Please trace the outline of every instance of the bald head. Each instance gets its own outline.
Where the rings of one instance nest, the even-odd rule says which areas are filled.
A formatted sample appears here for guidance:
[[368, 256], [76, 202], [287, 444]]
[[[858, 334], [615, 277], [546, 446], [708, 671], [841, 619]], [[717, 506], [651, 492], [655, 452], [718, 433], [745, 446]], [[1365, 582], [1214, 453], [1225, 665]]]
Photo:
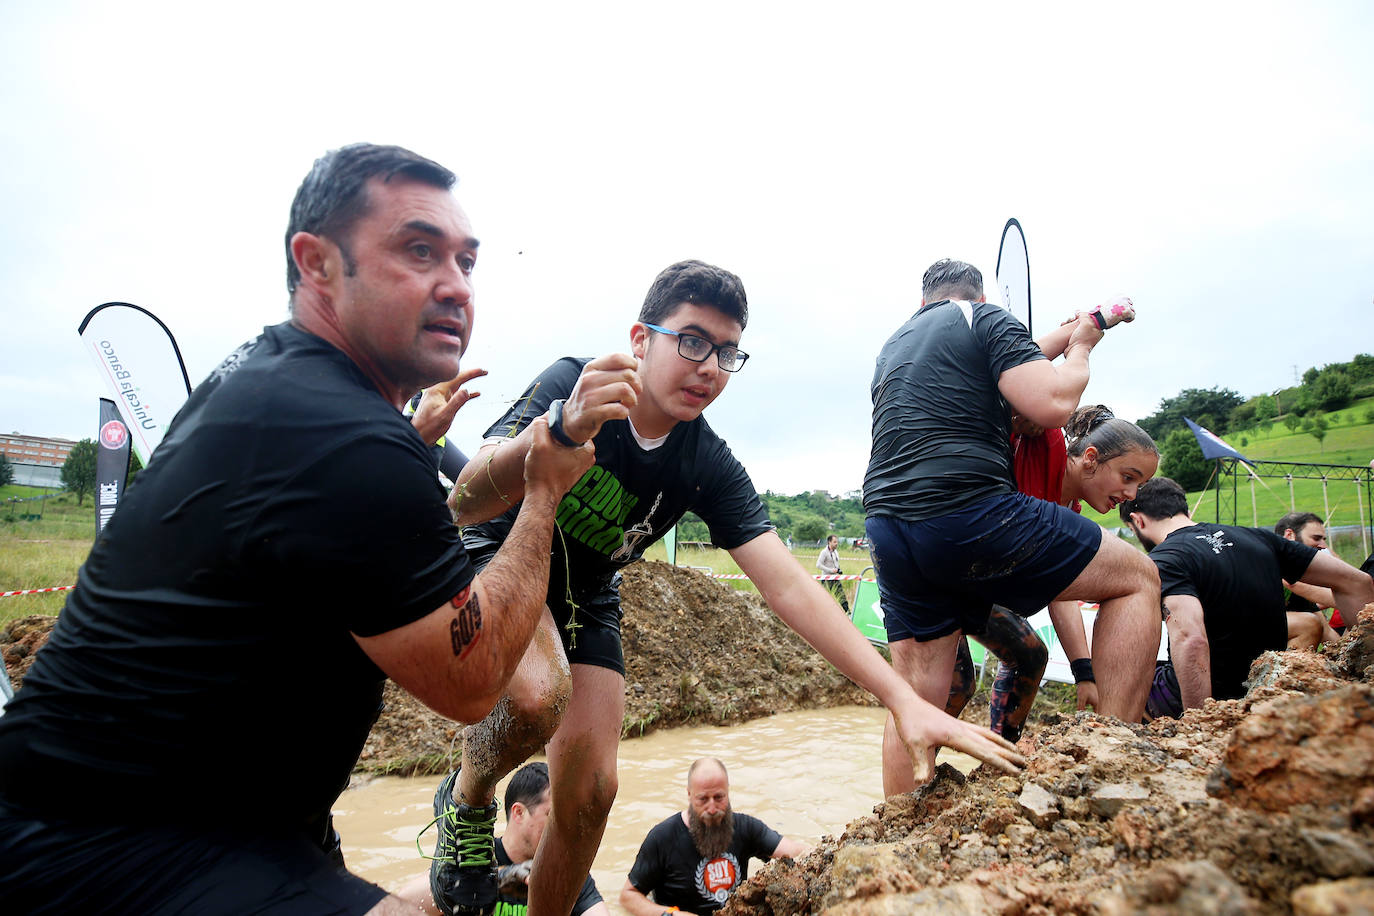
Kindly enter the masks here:
[[728, 785], [728, 774], [724, 764], [717, 758], [702, 757], [691, 763], [688, 773], [688, 788], [689, 794], [694, 783], [698, 778], [705, 779], [719, 779], [725, 781]]

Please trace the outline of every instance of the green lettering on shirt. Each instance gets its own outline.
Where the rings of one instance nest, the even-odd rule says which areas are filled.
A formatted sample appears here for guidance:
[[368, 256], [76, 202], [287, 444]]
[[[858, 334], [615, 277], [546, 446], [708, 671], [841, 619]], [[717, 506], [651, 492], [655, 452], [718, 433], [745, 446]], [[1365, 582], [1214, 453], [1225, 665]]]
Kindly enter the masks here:
[[626, 518], [639, 501], [638, 497], [627, 491], [615, 476], [601, 466], [594, 466], [586, 472], [560, 503], [556, 515], [556, 523], [565, 536], [599, 553], [609, 556], [622, 545], [624, 538], [622, 527]]

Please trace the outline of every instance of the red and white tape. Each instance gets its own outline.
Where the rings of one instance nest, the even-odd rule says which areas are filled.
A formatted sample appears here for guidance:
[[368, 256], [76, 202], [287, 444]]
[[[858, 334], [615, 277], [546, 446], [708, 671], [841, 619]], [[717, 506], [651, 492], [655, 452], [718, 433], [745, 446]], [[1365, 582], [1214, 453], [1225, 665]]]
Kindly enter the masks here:
[[0, 592], [0, 598], [23, 595], [56, 592], [74, 589], [76, 586], [62, 586], [58, 587], [54, 587], [34, 589], [19, 590]]
[[[849, 575], [814, 575], [813, 578], [817, 580], [830, 581], [854, 581], [863, 579], [860, 575]], [[711, 574], [711, 578], [730, 580], [742, 580], [750, 578], [745, 574]]]

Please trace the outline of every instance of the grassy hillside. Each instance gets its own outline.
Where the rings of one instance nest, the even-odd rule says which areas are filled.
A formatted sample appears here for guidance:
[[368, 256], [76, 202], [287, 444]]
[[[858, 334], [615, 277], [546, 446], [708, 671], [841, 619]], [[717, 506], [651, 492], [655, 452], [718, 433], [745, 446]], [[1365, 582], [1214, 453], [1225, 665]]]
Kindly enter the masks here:
[[[1346, 408], [1326, 415], [1329, 425], [1325, 439], [1321, 444], [1307, 432], [1291, 432], [1279, 421], [1267, 432], [1252, 430], [1229, 434], [1223, 438], [1233, 447], [1256, 462], [1275, 461], [1368, 467], [1374, 456], [1374, 424], [1365, 415], [1374, 411], [1374, 398], [1365, 398]], [[1310, 511], [1327, 518], [1329, 527], [1360, 525], [1361, 514], [1365, 525], [1370, 525], [1371, 510], [1365, 491], [1349, 480], [1328, 480], [1324, 491], [1320, 468], [1305, 469], [1314, 479], [1295, 478], [1291, 483], [1285, 479], [1264, 477], [1252, 482], [1242, 477], [1234, 494], [1235, 524], [1269, 527], [1288, 511]], [[1369, 552], [1358, 532], [1336, 535], [1333, 548], [1345, 561], [1360, 564]], [[1189, 493], [1189, 500], [1197, 520], [1218, 521], [1215, 480], [1209, 490]], [[1117, 514], [1102, 516], [1085, 507], [1084, 515], [1111, 529], [1122, 525]], [[1227, 511], [1221, 522], [1231, 522], [1232, 495], [1229, 490], [1223, 494], [1222, 505]], [[1273, 473], [1261, 463], [1256, 473]]]

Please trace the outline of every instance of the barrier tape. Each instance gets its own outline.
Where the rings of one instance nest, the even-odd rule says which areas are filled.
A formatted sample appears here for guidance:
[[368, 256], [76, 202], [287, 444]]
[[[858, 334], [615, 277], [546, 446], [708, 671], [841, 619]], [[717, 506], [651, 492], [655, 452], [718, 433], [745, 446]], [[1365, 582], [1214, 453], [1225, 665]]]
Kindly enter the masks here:
[[20, 590], [0, 592], [0, 598], [7, 597], [32, 594], [56, 592], [74, 589], [76, 586], [61, 586], [46, 588]]
[[[817, 580], [828, 581], [854, 581], [861, 580], [863, 576], [846, 574], [842, 575], [818, 575], [811, 577]], [[711, 574], [711, 578], [731, 580], [742, 580], [750, 578], [745, 574]], [[869, 578], [867, 581], [876, 581]]]

